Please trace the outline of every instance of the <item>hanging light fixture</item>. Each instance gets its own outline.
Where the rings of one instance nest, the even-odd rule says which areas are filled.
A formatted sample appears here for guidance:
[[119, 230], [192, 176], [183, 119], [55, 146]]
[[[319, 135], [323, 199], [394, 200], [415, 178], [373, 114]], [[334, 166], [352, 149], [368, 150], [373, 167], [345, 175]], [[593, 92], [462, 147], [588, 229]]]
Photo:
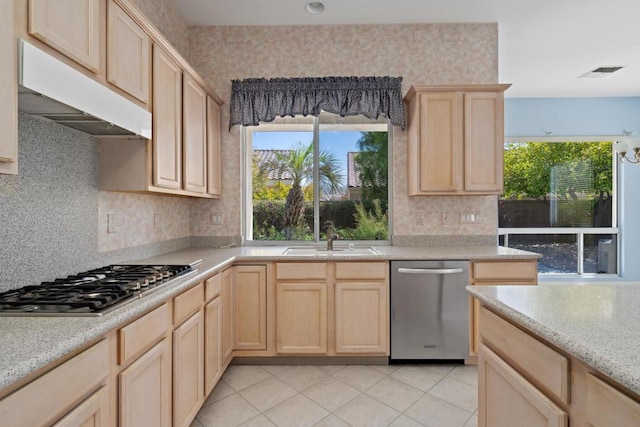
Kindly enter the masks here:
[[[628, 138], [614, 144], [613, 147], [614, 151], [618, 153], [620, 158], [621, 163], [627, 162], [629, 163], [636, 164], [640, 163], [640, 138]], [[629, 156], [626, 154], [629, 153]]]

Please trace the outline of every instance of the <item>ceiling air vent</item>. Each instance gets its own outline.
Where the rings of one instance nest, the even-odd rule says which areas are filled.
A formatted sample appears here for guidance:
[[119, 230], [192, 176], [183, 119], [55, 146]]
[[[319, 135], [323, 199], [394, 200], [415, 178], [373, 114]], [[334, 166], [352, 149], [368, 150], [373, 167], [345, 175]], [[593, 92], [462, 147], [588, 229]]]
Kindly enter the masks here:
[[606, 77], [619, 70], [623, 68], [622, 66], [602, 66], [604, 67], [599, 67], [591, 71], [579, 76], [579, 78], [602, 78]]

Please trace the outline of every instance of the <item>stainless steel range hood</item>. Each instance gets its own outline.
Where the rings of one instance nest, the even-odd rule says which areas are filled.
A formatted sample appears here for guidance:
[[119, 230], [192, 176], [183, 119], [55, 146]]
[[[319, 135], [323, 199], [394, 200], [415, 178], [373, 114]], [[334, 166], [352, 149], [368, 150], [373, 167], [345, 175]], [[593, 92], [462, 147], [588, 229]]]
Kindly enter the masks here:
[[19, 40], [18, 105], [19, 110], [32, 115], [41, 117], [95, 136], [106, 137], [125, 136], [152, 139], [152, 116], [150, 112], [97, 82], [38, 48], [23, 40]]

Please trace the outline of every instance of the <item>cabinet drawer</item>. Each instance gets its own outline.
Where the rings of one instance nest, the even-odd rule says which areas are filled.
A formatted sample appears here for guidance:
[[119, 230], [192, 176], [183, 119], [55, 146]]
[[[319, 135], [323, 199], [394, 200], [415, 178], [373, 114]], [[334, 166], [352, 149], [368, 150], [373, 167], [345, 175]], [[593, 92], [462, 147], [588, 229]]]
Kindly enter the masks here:
[[133, 357], [135, 357], [165, 334], [169, 326], [170, 319], [168, 305], [164, 304], [119, 330], [118, 338], [119, 340], [119, 356], [118, 361], [120, 365], [127, 363]]
[[294, 279], [298, 280], [301, 279], [326, 279], [327, 275], [327, 264], [323, 262], [319, 263], [276, 263], [276, 279], [283, 280]]
[[632, 399], [594, 376], [589, 374], [587, 377], [587, 394], [586, 419], [590, 426], [597, 427], [615, 426], [620, 427], [628, 427], [637, 426], [640, 421], [640, 403]]
[[205, 281], [205, 301], [207, 302], [213, 299], [221, 293], [221, 274], [219, 273]]
[[567, 358], [513, 325], [481, 306], [479, 315], [481, 341], [503, 356], [520, 372], [530, 380], [564, 403], [569, 403], [569, 362]]
[[384, 262], [338, 262], [335, 266], [335, 273], [336, 279], [379, 279], [384, 280], [387, 276], [388, 264]]
[[537, 283], [537, 261], [531, 260], [529, 261], [515, 261], [493, 262], [474, 262], [472, 266], [473, 281], [495, 281], [502, 282], [506, 281], [527, 282]]
[[173, 320], [175, 325], [179, 324], [188, 317], [200, 309], [204, 301], [204, 286], [202, 282], [194, 287], [184, 292], [180, 295], [174, 298], [174, 313]]
[[478, 406], [478, 425], [484, 427], [542, 426], [549, 427], [568, 427], [568, 414], [525, 378], [508, 363], [488, 348], [481, 345], [479, 353], [478, 366], [478, 389], [479, 393]]
[[33, 381], [0, 401], [0, 424], [4, 426], [34, 426], [49, 425], [58, 418], [76, 406], [79, 401], [87, 396], [100, 385], [106, 384], [109, 367], [109, 342], [105, 339]]

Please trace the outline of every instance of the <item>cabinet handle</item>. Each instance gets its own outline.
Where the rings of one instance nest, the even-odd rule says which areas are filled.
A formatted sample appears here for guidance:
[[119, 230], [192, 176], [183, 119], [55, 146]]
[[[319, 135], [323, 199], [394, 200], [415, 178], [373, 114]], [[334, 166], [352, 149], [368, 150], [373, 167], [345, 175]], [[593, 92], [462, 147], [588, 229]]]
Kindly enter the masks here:
[[13, 158], [5, 157], [1, 157], [0, 155], [0, 163], [14, 163], [14, 159]]
[[460, 268], [429, 269], [411, 268], [398, 268], [398, 273], [411, 274], [451, 274], [462, 273], [464, 269]]

